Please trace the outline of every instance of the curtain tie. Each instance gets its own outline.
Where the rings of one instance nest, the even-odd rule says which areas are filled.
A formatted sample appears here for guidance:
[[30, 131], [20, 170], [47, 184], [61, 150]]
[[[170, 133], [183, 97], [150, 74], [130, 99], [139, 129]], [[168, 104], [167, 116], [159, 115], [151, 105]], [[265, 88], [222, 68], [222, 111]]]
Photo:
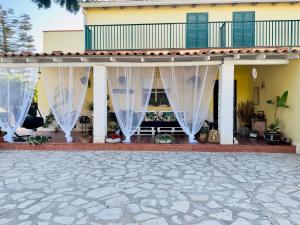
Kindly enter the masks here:
[[198, 143], [196, 140], [194, 135], [189, 135], [189, 143]]
[[68, 143], [70, 143], [74, 140], [73, 139], [71, 135], [71, 132], [66, 132], [65, 137]]
[[12, 143], [14, 142], [13, 137], [13, 135], [14, 131], [10, 130], [11, 131], [7, 131], [7, 133], [3, 138], [5, 142]]

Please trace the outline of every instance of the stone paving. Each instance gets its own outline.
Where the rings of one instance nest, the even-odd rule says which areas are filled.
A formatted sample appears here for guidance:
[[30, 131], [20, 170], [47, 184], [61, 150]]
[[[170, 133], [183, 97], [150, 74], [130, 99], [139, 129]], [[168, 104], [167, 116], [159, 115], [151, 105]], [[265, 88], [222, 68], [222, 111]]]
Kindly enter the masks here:
[[112, 225], [218, 225], [226, 224], [239, 225], [255, 224], [260, 225], [283, 225], [300, 224], [300, 155], [277, 154], [199, 153], [103, 152], [82, 152], [0, 151], [0, 224], [25, 225], [71, 224]]

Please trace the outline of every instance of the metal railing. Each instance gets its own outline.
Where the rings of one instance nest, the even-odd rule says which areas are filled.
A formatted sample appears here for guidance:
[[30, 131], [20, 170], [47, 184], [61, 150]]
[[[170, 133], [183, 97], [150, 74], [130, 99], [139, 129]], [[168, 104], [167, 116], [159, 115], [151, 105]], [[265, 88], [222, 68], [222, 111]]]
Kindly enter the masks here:
[[237, 48], [260, 47], [296, 47], [300, 46], [300, 20], [266, 20], [262, 21], [249, 21], [237, 22], [233, 21], [217, 22], [195, 23], [165, 23], [143, 24], [125, 24], [103, 25], [85, 25], [85, 46], [86, 50], [137, 50], [174, 49], [197, 48]]

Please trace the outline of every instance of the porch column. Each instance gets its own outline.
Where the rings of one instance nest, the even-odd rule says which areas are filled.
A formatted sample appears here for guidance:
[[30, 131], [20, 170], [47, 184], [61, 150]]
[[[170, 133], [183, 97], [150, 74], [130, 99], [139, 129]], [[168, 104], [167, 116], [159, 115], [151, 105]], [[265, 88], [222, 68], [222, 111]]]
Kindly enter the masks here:
[[218, 120], [218, 124], [220, 135], [220, 144], [233, 144], [233, 135], [234, 113], [234, 107], [233, 109], [234, 101], [234, 64], [227, 63], [229, 64], [223, 64], [220, 66], [219, 81], [219, 95]]
[[93, 142], [96, 143], [105, 143], [105, 140], [107, 132], [107, 74], [106, 67], [102, 66], [94, 66], [93, 69], [94, 80], [93, 93], [94, 112], [93, 125]]

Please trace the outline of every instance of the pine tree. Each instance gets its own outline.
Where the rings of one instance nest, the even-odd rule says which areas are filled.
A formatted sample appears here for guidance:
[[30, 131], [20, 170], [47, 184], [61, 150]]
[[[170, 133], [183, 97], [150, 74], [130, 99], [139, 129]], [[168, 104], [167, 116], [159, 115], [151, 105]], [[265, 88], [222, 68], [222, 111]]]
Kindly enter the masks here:
[[29, 15], [25, 15], [17, 16], [15, 15], [14, 10], [10, 9], [5, 10], [0, 4], [0, 50], [6, 52], [15, 52], [34, 51], [33, 38], [29, 33], [32, 28]]
[[36, 3], [39, 8], [44, 8], [46, 9], [51, 7], [51, 5], [52, 1], [57, 4], [58, 4], [62, 7], [64, 7], [70, 12], [74, 13], [78, 12], [79, 8], [80, 8], [78, 2], [80, 0], [31, 0], [35, 3]]

